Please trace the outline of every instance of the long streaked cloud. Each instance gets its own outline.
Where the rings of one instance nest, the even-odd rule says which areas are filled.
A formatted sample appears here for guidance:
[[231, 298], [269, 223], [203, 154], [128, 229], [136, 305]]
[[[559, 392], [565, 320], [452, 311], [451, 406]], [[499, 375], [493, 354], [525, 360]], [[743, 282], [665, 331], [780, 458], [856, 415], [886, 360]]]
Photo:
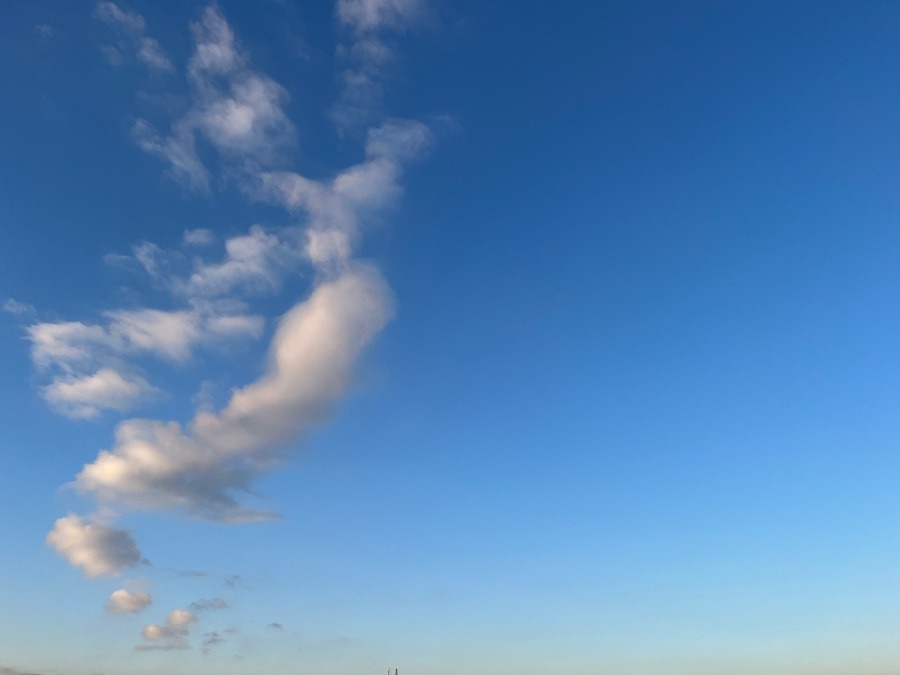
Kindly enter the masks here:
[[358, 355], [391, 316], [390, 293], [376, 270], [357, 264], [333, 280], [320, 284], [308, 299], [298, 304], [283, 317], [272, 341], [267, 372], [255, 382], [235, 391], [226, 407], [218, 413], [199, 412], [185, 428], [176, 422], [130, 420], [118, 425], [115, 446], [84, 467], [75, 481], [79, 489], [108, 504], [155, 510], [175, 510], [221, 522], [244, 522], [269, 518], [270, 513], [241, 505], [237, 496], [248, 493], [254, 476], [274, 468], [281, 458], [283, 447], [324, 420], [351, 382], [352, 367]]
[[125, 568], [137, 566], [141, 559], [140, 551], [128, 531], [114, 528], [100, 522], [90, 522], [77, 515], [71, 514], [56, 520], [53, 528], [46, 538], [47, 543], [74, 566], [81, 568], [86, 576], [91, 577], [120, 574]]
[[137, 13], [124, 10], [114, 3], [107, 0], [101, 0], [95, 5], [94, 16], [108, 25], [114, 30], [117, 38], [116, 46], [108, 46], [103, 50], [108, 60], [116, 66], [125, 59], [123, 52], [129, 52], [139, 61], [152, 70], [171, 72], [174, 68], [171, 60], [157, 40], [145, 34], [146, 23], [143, 17]]
[[[29, 327], [33, 361], [57, 379], [47, 386], [83, 394], [78, 408], [69, 400], [69, 413], [87, 416], [113, 400], [84, 392], [103, 392], [95, 376], [106, 368], [133, 382], [141, 375], [128, 364], [138, 355], [153, 355], [177, 366], [203, 346], [229, 339], [260, 336], [263, 320], [250, 311], [257, 296], [276, 294], [291, 276], [312, 268], [311, 287], [278, 321], [260, 377], [233, 391], [221, 409], [205, 404], [187, 422], [134, 418], [118, 424], [113, 444], [81, 469], [73, 484], [106, 514], [134, 510], [175, 512], [222, 523], [254, 522], [274, 517], [253, 490], [257, 477], [279, 466], [302, 437], [329, 417], [354, 380], [355, 363], [393, 315], [392, 294], [378, 269], [353, 258], [365, 225], [383, 218], [402, 191], [403, 171], [427, 152], [433, 140], [429, 127], [415, 120], [383, 119], [377, 102], [354, 101], [360, 110], [368, 105], [363, 160], [325, 178], [311, 178], [285, 168], [297, 133], [286, 112], [287, 90], [254, 68], [219, 9], [211, 4], [191, 27], [195, 45], [184, 74], [190, 90], [189, 109], [165, 125], [137, 119], [131, 132], [139, 148], [164, 160], [170, 176], [186, 188], [209, 193], [214, 185], [236, 187], [249, 199], [282, 206], [296, 222], [278, 230], [257, 225], [225, 240], [221, 258], [210, 255], [218, 239], [209, 229], [188, 230], [178, 246], [168, 249], [151, 242], [140, 242], [128, 253], [107, 256], [109, 263], [137, 272], [181, 307], [174, 309], [131, 308], [105, 311], [100, 322], [45, 322]], [[340, 1], [336, 10], [355, 65], [377, 78], [391, 50], [384, 38], [402, 31], [420, 11], [421, 3], [401, 0]], [[138, 650], [185, 649], [190, 620], [173, 612], [163, 624], [146, 625]], [[225, 607], [223, 599], [196, 601], [185, 613]], [[221, 637], [212, 632], [208, 648]]]

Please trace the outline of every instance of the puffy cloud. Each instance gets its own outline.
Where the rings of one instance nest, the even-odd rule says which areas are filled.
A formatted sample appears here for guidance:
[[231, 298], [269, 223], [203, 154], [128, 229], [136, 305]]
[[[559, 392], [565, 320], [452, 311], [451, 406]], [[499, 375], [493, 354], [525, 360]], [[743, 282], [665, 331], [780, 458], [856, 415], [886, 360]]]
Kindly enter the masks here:
[[96, 417], [103, 409], [125, 412], [157, 395], [159, 391], [123, 363], [123, 357], [147, 353], [174, 362], [182, 362], [191, 357], [196, 346], [260, 337], [264, 326], [262, 317], [244, 314], [240, 303], [228, 302], [215, 303], [205, 299], [191, 301], [189, 309], [167, 311], [145, 308], [134, 310], [114, 310], [103, 313], [105, 324], [90, 324], [74, 321], [37, 323], [27, 327], [26, 334], [31, 344], [31, 354], [36, 367], [55, 373], [50, 383], [42, 389], [43, 397], [61, 413], [76, 419]]
[[107, 611], [115, 614], [134, 613], [138, 613], [144, 609], [152, 603], [152, 599], [149, 593], [141, 591], [132, 592], [125, 589], [119, 589], [112, 592], [107, 601], [106, 606]]
[[114, 449], [101, 452], [94, 462], [85, 466], [76, 478], [77, 487], [107, 503], [118, 503], [141, 509], [171, 509], [222, 522], [245, 522], [268, 518], [270, 514], [240, 505], [236, 494], [248, 492], [253, 477], [275, 466], [285, 445], [325, 418], [350, 382], [352, 367], [359, 353], [388, 320], [392, 311], [390, 296], [380, 275], [371, 268], [354, 265], [337, 278], [319, 285], [308, 299], [296, 305], [282, 318], [270, 348], [269, 369], [255, 382], [234, 392], [228, 404], [217, 414], [201, 410], [186, 429], [177, 423], [134, 419], [118, 425]]
[[[122, 51], [128, 49], [133, 52], [138, 61], [152, 69], [163, 71], [172, 71], [173, 67], [171, 61], [157, 40], [145, 35], [145, 21], [142, 16], [134, 12], [125, 11], [115, 4], [107, 0], [101, 0], [95, 5], [94, 16], [114, 29], [118, 37], [118, 48], [107, 48], [107, 54], [112, 50], [121, 58]], [[114, 65], [114, 61], [109, 61]]]
[[184, 627], [197, 621], [196, 615], [187, 610], [176, 609], [170, 612], [166, 619], [167, 625], [180, 628]]
[[136, 566], [141, 558], [140, 551], [128, 531], [116, 529], [102, 523], [90, 523], [76, 515], [70, 514], [57, 520], [46, 539], [47, 543], [74, 566], [81, 568], [88, 577], [119, 574], [124, 568]]
[[151, 624], [144, 626], [141, 632], [142, 638], [148, 642], [155, 643], [150, 645], [140, 645], [134, 648], [138, 651], [185, 649], [189, 647], [187, 640], [189, 633], [189, 626], [197, 621], [196, 615], [188, 610], [175, 609], [168, 614], [163, 625]]
[[83, 377], [65, 376], [56, 379], [42, 390], [45, 399], [61, 413], [75, 419], [84, 419], [96, 417], [102, 410], [128, 411], [138, 403], [156, 395], [158, 391], [143, 379], [137, 376], [124, 376], [110, 368], [103, 368], [92, 374]]

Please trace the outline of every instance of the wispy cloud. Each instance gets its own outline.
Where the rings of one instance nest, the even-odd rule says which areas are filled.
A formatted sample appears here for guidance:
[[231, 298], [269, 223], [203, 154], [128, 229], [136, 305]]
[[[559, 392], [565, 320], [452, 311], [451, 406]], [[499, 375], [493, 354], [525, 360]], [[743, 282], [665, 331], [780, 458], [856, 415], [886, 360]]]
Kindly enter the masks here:
[[340, 44], [337, 51], [337, 58], [346, 65], [341, 74], [341, 90], [338, 100], [330, 111], [333, 120], [341, 131], [353, 131], [370, 124], [381, 113], [385, 73], [394, 56], [394, 50], [391, 43], [393, 36], [413, 26], [422, 15], [424, 3], [419, 0], [338, 0], [335, 9], [340, 24], [349, 32], [348, 40]]
[[152, 70], [169, 72], [174, 69], [172, 62], [157, 40], [144, 34], [146, 25], [143, 17], [136, 13], [123, 10], [116, 4], [107, 0], [101, 0], [95, 5], [94, 16], [114, 29], [117, 39], [117, 46], [105, 49], [104, 53], [112, 65], [118, 65], [124, 60], [123, 52], [127, 50], [134, 54], [135, 58]]
[[240, 170], [271, 166], [283, 160], [287, 149], [293, 145], [296, 131], [283, 109], [288, 97], [287, 91], [275, 81], [251, 68], [248, 57], [237, 43], [230, 27], [216, 6], [209, 6], [204, 10], [201, 20], [191, 25], [195, 47], [188, 64], [187, 79], [191, 89], [192, 105], [185, 115], [173, 121], [169, 134], [158, 134], [147, 120], [137, 119], [132, 133], [142, 150], [168, 161], [171, 176], [187, 188], [204, 192], [210, 189], [210, 173], [198, 157], [197, 146], [199, 139], [208, 144], [217, 152], [220, 159]]
[[230, 606], [224, 599], [216, 597], [217, 598], [205, 599], [205, 598], [191, 603], [189, 609], [194, 612], [198, 612], [210, 610], [219, 610], [226, 609]]
[[210, 653], [212, 647], [226, 642], [223, 636], [217, 631], [203, 633], [201, 646], [200, 650], [202, 654], [207, 655]]
[[105, 410], [128, 411], [140, 403], [156, 396], [160, 392], [142, 378], [135, 375], [123, 375], [110, 368], [102, 368], [93, 374], [80, 377], [76, 376], [60, 376], [43, 389], [44, 398], [61, 413], [74, 419], [87, 419], [95, 417]]
[[137, 565], [141, 559], [140, 551], [128, 531], [114, 528], [99, 522], [89, 522], [74, 514], [70, 514], [57, 520], [47, 538], [47, 543], [76, 567], [80, 567], [88, 577], [119, 574], [123, 569]]
[[[418, 120], [384, 119], [377, 101], [354, 100], [366, 123], [363, 160], [324, 178], [311, 178], [287, 169], [296, 132], [286, 113], [287, 90], [254, 67], [218, 7], [211, 4], [191, 27], [195, 46], [184, 74], [190, 90], [190, 106], [162, 131], [140, 118], [132, 130], [139, 148], [164, 160], [171, 176], [188, 189], [210, 191], [215, 175], [250, 199], [282, 206], [296, 222], [279, 230], [258, 225], [224, 240], [224, 253], [216, 258], [218, 237], [207, 229], [187, 230], [178, 246], [168, 249], [150, 241], [135, 245], [129, 255], [108, 255], [108, 262], [135, 271], [172, 298], [176, 309], [134, 308], [107, 310], [97, 322], [42, 322], [28, 327], [34, 364], [54, 377], [44, 394], [69, 414], [86, 416], [105, 408], [124, 409], [130, 393], [138, 401], [149, 386], [130, 361], [147, 354], [176, 365], [192, 357], [200, 346], [262, 335], [263, 320], [249, 309], [257, 297], [277, 293], [289, 277], [311, 269], [311, 288], [278, 320], [261, 376], [233, 392], [218, 410], [207, 401], [187, 422], [129, 418], [117, 425], [114, 444], [80, 470], [74, 485], [106, 512], [119, 513], [131, 509], [175, 512], [227, 524], [272, 519], [272, 511], [260, 506], [253, 488], [258, 477], [276, 468], [304, 435], [326, 419], [354, 381], [354, 369], [362, 353], [393, 316], [393, 297], [378, 268], [354, 258], [365, 225], [383, 218], [400, 194], [403, 171], [427, 152], [432, 142], [431, 130]], [[336, 15], [348, 40], [352, 68], [375, 78], [391, 54], [384, 36], [397, 34], [416, 19], [422, 4], [407, 0], [340, 1]], [[47, 539], [71, 561], [93, 575], [117, 571], [141, 559], [128, 533], [67, 515]], [[188, 628], [198, 612], [227, 607], [224, 599], [204, 599], [144, 629], [141, 651], [186, 648]], [[127, 35], [143, 36], [143, 18], [101, 1], [97, 15]], [[99, 554], [83, 540], [124, 536], [134, 549], [125, 557]], [[72, 554], [85, 548], [96, 552], [91, 556]], [[224, 580], [232, 588], [240, 581], [237, 576]], [[211, 632], [207, 648], [220, 637]]]

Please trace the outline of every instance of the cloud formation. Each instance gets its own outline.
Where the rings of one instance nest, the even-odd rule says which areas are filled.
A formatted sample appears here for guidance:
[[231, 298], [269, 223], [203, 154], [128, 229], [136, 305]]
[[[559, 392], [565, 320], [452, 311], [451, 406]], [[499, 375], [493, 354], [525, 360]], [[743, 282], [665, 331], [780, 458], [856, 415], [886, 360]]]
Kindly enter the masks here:
[[123, 569], [137, 565], [141, 559], [140, 551], [128, 531], [116, 529], [99, 522], [88, 522], [77, 515], [70, 514], [57, 520], [53, 528], [46, 538], [46, 542], [75, 567], [80, 567], [87, 577], [119, 574]]
[[[107, 310], [97, 322], [38, 322], [27, 328], [35, 365], [54, 378], [43, 393], [65, 415], [87, 417], [109, 409], [122, 411], [155, 393], [132, 362], [137, 356], [152, 356], [177, 366], [193, 356], [199, 347], [261, 336], [264, 322], [249, 309], [254, 298], [277, 293], [291, 276], [312, 268], [311, 288], [278, 321], [261, 375], [234, 391], [218, 411], [208, 401], [187, 421], [132, 418], [117, 425], [113, 444], [80, 470], [74, 484], [107, 514], [133, 510], [174, 512], [223, 523], [243, 523], [272, 519], [272, 511], [261, 507], [252, 487], [259, 476], [278, 467], [301, 438], [328, 417], [354, 380], [354, 369], [362, 353], [393, 316], [392, 294], [378, 269], [353, 258], [364, 226], [383, 217], [401, 193], [402, 172], [429, 150], [433, 137], [427, 125], [414, 120], [384, 119], [380, 112], [380, 75], [392, 52], [386, 40], [411, 25], [423, 5], [413, 0], [340, 0], [335, 11], [348, 41], [349, 69], [377, 84], [374, 96], [341, 95], [355, 109], [353, 123], [366, 123], [363, 160], [324, 178], [311, 178], [286, 168], [297, 132], [286, 114], [287, 91], [253, 66], [218, 7], [210, 4], [191, 28], [195, 45], [185, 72], [190, 94], [189, 107], [160, 131], [145, 119], [137, 119], [131, 132], [140, 149], [165, 161], [169, 175], [187, 189], [210, 193], [213, 184], [235, 186], [248, 198], [284, 207], [296, 223], [277, 229], [253, 225], [244, 233], [225, 238], [222, 256], [212, 255], [218, 237], [209, 229], [186, 230], [179, 245], [171, 250], [147, 241], [135, 245], [129, 255], [110, 254], [107, 262], [141, 274], [173, 299], [176, 309], [134, 308]], [[64, 555], [91, 575], [117, 571], [141, 558], [128, 533], [70, 516], [60, 520], [47, 539]], [[139, 650], [184, 648], [195, 612], [228, 607], [224, 600], [214, 597], [170, 614], [162, 625], [147, 624]], [[133, 556], [86, 556], [84, 542], [69, 543], [71, 529], [81, 533], [92, 528], [110, 538], [123, 535], [133, 547]], [[101, 1], [96, 14], [126, 35], [143, 37], [143, 18]], [[209, 647], [219, 639], [217, 633], [209, 633]], [[235, 575], [224, 582], [232, 587], [240, 580]]]
[[264, 324], [261, 317], [241, 313], [241, 306], [219, 306], [209, 302], [196, 302], [188, 309], [167, 311], [147, 308], [104, 312], [104, 323], [91, 324], [75, 321], [34, 323], [26, 328], [26, 335], [31, 344], [32, 359], [37, 367], [52, 376], [51, 382], [41, 390], [45, 399], [61, 413], [76, 419], [95, 417], [103, 410], [126, 412], [139, 404], [153, 399], [160, 392], [124, 361], [129, 357], [145, 354], [176, 363], [188, 360], [197, 346], [207, 346], [260, 336]]
[[107, 0], [101, 0], [95, 5], [94, 16], [112, 28], [117, 36], [117, 47], [108, 46], [103, 52], [112, 65], [118, 65], [124, 61], [123, 52], [127, 51], [133, 54], [135, 58], [150, 69], [167, 72], [174, 70], [172, 62], [157, 40], [145, 35], [145, 20], [141, 15], [123, 10], [116, 4]]
[[160, 650], [164, 651], [185, 649], [189, 648], [188, 639], [190, 626], [197, 621], [197, 615], [187, 610], [175, 609], [168, 614], [163, 625], [151, 624], [145, 625], [141, 632], [142, 638], [150, 644], [137, 645], [135, 651], [143, 651]]
[[272, 79], [252, 69], [247, 56], [237, 44], [233, 31], [216, 6], [211, 5], [204, 10], [200, 21], [191, 24], [195, 48], [188, 64], [187, 77], [191, 90], [192, 105], [185, 115], [174, 121], [168, 134], [159, 134], [147, 120], [138, 118], [132, 130], [134, 138], [142, 149], [167, 161], [171, 177], [191, 190], [208, 191], [210, 187], [210, 173], [198, 156], [198, 140], [212, 147], [223, 161], [237, 164], [243, 171], [272, 165], [282, 160], [287, 149], [293, 145], [296, 131], [282, 108], [288, 99], [287, 91]]
[[350, 39], [338, 46], [337, 57], [347, 65], [340, 75], [341, 89], [338, 99], [331, 111], [332, 119], [341, 131], [354, 131], [371, 123], [380, 114], [383, 95], [385, 72], [394, 57], [394, 50], [391, 44], [391, 37], [413, 25], [422, 13], [425, 4], [419, 0], [338, 0], [336, 7], [337, 18], [342, 26], [348, 30]]
[[189, 609], [194, 612], [210, 610], [220, 610], [229, 608], [229, 604], [224, 599], [216, 597], [218, 598], [206, 599], [202, 599], [191, 603]]
[[112, 592], [107, 601], [106, 606], [107, 612], [115, 614], [136, 613], [140, 612], [152, 603], [152, 599], [149, 593], [141, 591], [132, 592], [125, 589], [119, 589]]
[[116, 429], [116, 446], [103, 452], [77, 475], [76, 484], [82, 492], [92, 494], [101, 502], [151, 510], [174, 510], [221, 522], [245, 522], [270, 518], [270, 513], [242, 506], [236, 496], [249, 492], [252, 477], [276, 466], [285, 445], [324, 419], [350, 383], [352, 367], [359, 353], [388, 320], [392, 312], [390, 295], [378, 271], [357, 264], [333, 280], [320, 284], [308, 299], [295, 306], [282, 319], [273, 339], [266, 373], [254, 383], [235, 391], [226, 407], [218, 413], [200, 411], [186, 428], [175, 422], [127, 420]]

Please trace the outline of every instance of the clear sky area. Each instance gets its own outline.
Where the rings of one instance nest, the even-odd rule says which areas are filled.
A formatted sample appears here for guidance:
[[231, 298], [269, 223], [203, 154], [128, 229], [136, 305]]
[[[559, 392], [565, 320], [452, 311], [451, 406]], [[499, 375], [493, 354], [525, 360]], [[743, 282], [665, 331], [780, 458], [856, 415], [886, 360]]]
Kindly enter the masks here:
[[114, 0], [7, 0], [0, 4], [0, 669], [3, 675], [295, 674], [506, 675], [890, 675], [900, 669], [900, 3], [879, 1], [493, 2], [470, 0]]

